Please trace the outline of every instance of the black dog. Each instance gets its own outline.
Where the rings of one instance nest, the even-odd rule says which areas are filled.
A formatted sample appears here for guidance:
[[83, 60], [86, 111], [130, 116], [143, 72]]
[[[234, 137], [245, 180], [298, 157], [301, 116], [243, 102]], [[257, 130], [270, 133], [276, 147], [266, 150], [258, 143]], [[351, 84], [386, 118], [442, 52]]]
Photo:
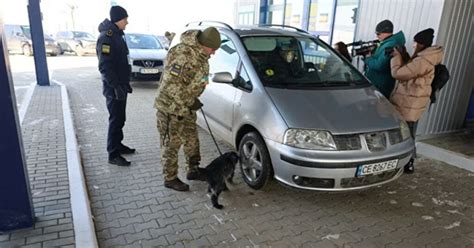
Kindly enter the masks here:
[[209, 185], [208, 190], [211, 194], [211, 201], [213, 206], [218, 209], [222, 209], [224, 207], [218, 203], [218, 198], [220, 194], [223, 190], [228, 190], [226, 182], [232, 183], [232, 179], [234, 174], [235, 167], [239, 159], [237, 153], [233, 152], [227, 152], [215, 159], [205, 168], [199, 168], [200, 173], [204, 174]]

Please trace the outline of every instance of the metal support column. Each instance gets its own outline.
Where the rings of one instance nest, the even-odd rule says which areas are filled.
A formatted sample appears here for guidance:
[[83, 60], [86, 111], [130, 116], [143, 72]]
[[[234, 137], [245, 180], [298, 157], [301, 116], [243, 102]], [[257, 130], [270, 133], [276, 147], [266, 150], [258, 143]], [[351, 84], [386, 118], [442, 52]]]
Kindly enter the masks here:
[[42, 14], [40, 8], [40, 0], [28, 0], [28, 11], [32, 42], [33, 44], [33, 49], [35, 65], [36, 72], [37, 84], [43, 86], [50, 86], [49, 76], [47, 64], [43, 30], [42, 23]]
[[311, 8], [311, 0], [304, 0], [303, 9], [302, 26], [301, 28], [305, 30], [308, 30], [309, 28], [309, 20]]
[[0, 232], [2, 232], [29, 227], [33, 225], [34, 218], [27, 169], [23, 152], [23, 146], [15, 96], [14, 89], [9, 66], [8, 54], [4, 37], [3, 21], [0, 15], [0, 156], [1, 160], [0, 165]]
[[268, 20], [268, 14], [269, 6], [268, 1], [270, 0], [261, 0], [260, 3], [260, 17], [259, 24], [267, 24]]

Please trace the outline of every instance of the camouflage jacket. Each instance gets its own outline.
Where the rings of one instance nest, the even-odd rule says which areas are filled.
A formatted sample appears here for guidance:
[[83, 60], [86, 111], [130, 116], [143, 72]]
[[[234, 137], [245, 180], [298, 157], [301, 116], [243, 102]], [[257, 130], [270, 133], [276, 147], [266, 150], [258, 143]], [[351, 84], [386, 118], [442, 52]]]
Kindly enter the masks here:
[[199, 30], [190, 30], [185, 32], [181, 36], [180, 43], [170, 49], [167, 56], [164, 71], [160, 81], [160, 84], [154, 106], [157, 109], [164, 112], [180, 116], [185, 116], [194, 114], [189, 108], [202, 93], [205, 87], [208, 82], [209, 68], [208, 60], [209, 56], [203, 51], [198, 42], [197, 37]]

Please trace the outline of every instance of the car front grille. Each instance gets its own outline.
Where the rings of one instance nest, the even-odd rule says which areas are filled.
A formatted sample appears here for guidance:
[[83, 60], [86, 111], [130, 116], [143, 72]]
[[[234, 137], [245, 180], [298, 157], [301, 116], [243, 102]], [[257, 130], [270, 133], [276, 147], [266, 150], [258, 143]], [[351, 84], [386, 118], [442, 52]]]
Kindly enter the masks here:
[[352, 135], [335, 135], [333, 138], [337, 148], [337, 150], [359, 150], [362, 148], [359, 134], [353, 134], [355, 135], [350, 134]]
[[385, 181], [390, 179], [394, 177], [402, 168], [398, 169], [396, 169], [391, 171], [387, 171], [379, 174], [374, 175], [370, 175], [362, 177], [346, 178], [341, 179], [340, 183], [342, 188], [347, 188], [363, 186], [369, 185]]
[[161, 60], [134, 60], [133, 63], [134, 66], [138, 66], [147, 68], [151, 68], [158, 67], [163, 65], [163, 61]]
[[336, 145], [337, 150], [341, 151], [358, 150], [362, 149], [361, 139], [361, 135], [366, 142], [368, 147], [369, 151], [373, 152], [384, 151], [387, 146], [387, 136], [390, 144], [393, 145], [400, 143], [403, 141], [401, 134], [400, 129], [394, 129], [390, 130], [377, 132], [357, 134], [341, 135], [334, 135], [333, 139]]

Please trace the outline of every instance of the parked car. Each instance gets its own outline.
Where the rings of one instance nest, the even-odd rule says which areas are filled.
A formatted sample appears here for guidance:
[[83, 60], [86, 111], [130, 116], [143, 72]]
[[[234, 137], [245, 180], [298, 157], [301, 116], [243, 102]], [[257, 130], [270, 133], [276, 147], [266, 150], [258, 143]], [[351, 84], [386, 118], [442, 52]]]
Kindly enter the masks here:
[[[8, 50], [11, 53], [18, 53], [26, 55], [24, 56], [29, 56], [33, 55], [33, 49], [31, 37], [30, 28], [28, 25], [18, 25], [6, 24], [4, 27]], [[53, 56], [56, 56], [63, 53], [59, 45], [50, 35], [44, 34], [45, 46], [46, 54]]]
[[[414, 150], [414, 143], [407, 125], [385, 97], [355, 68], [323, 41], [299, 29], [267, 27], [249, 27], [234, 29], [227, 25], [219, 27], [222, 45], [210, 59], [210, 82], [200, 97], [211, 131], [240, 152], [242, 178], [251, 188], [262, 189], [272, 177], [283, 184], [302, 189], [333, 191], [355, 190], [380, 185], [396, 179], [403, 173], [403, 168], [409, 161]], [[207, 126], [200, 111], [198, 111], [198, 124], [207, 131]], [[172, 45], [180, 40], [178, 36]]]
[[82, 56], [86, 54], [96, 54], [96, 43], [97, 39], [91, 34], [86, 32], [80, 31], [61, 31], [56, 34], [56, 39], [61, 47], [62, 50], [68, 52], [72, 52], [79, 56]]
[[129, 63], [131, 66], [132, 78], [148, 79], [159, 80], [163, 69], [164, 62], [166, 58], [167, 53], [166, 49], [162, 46], [155, 36], [147, 34], [133, 33], [126, 33], [125, 36], [126, 42], [129, 49]]

